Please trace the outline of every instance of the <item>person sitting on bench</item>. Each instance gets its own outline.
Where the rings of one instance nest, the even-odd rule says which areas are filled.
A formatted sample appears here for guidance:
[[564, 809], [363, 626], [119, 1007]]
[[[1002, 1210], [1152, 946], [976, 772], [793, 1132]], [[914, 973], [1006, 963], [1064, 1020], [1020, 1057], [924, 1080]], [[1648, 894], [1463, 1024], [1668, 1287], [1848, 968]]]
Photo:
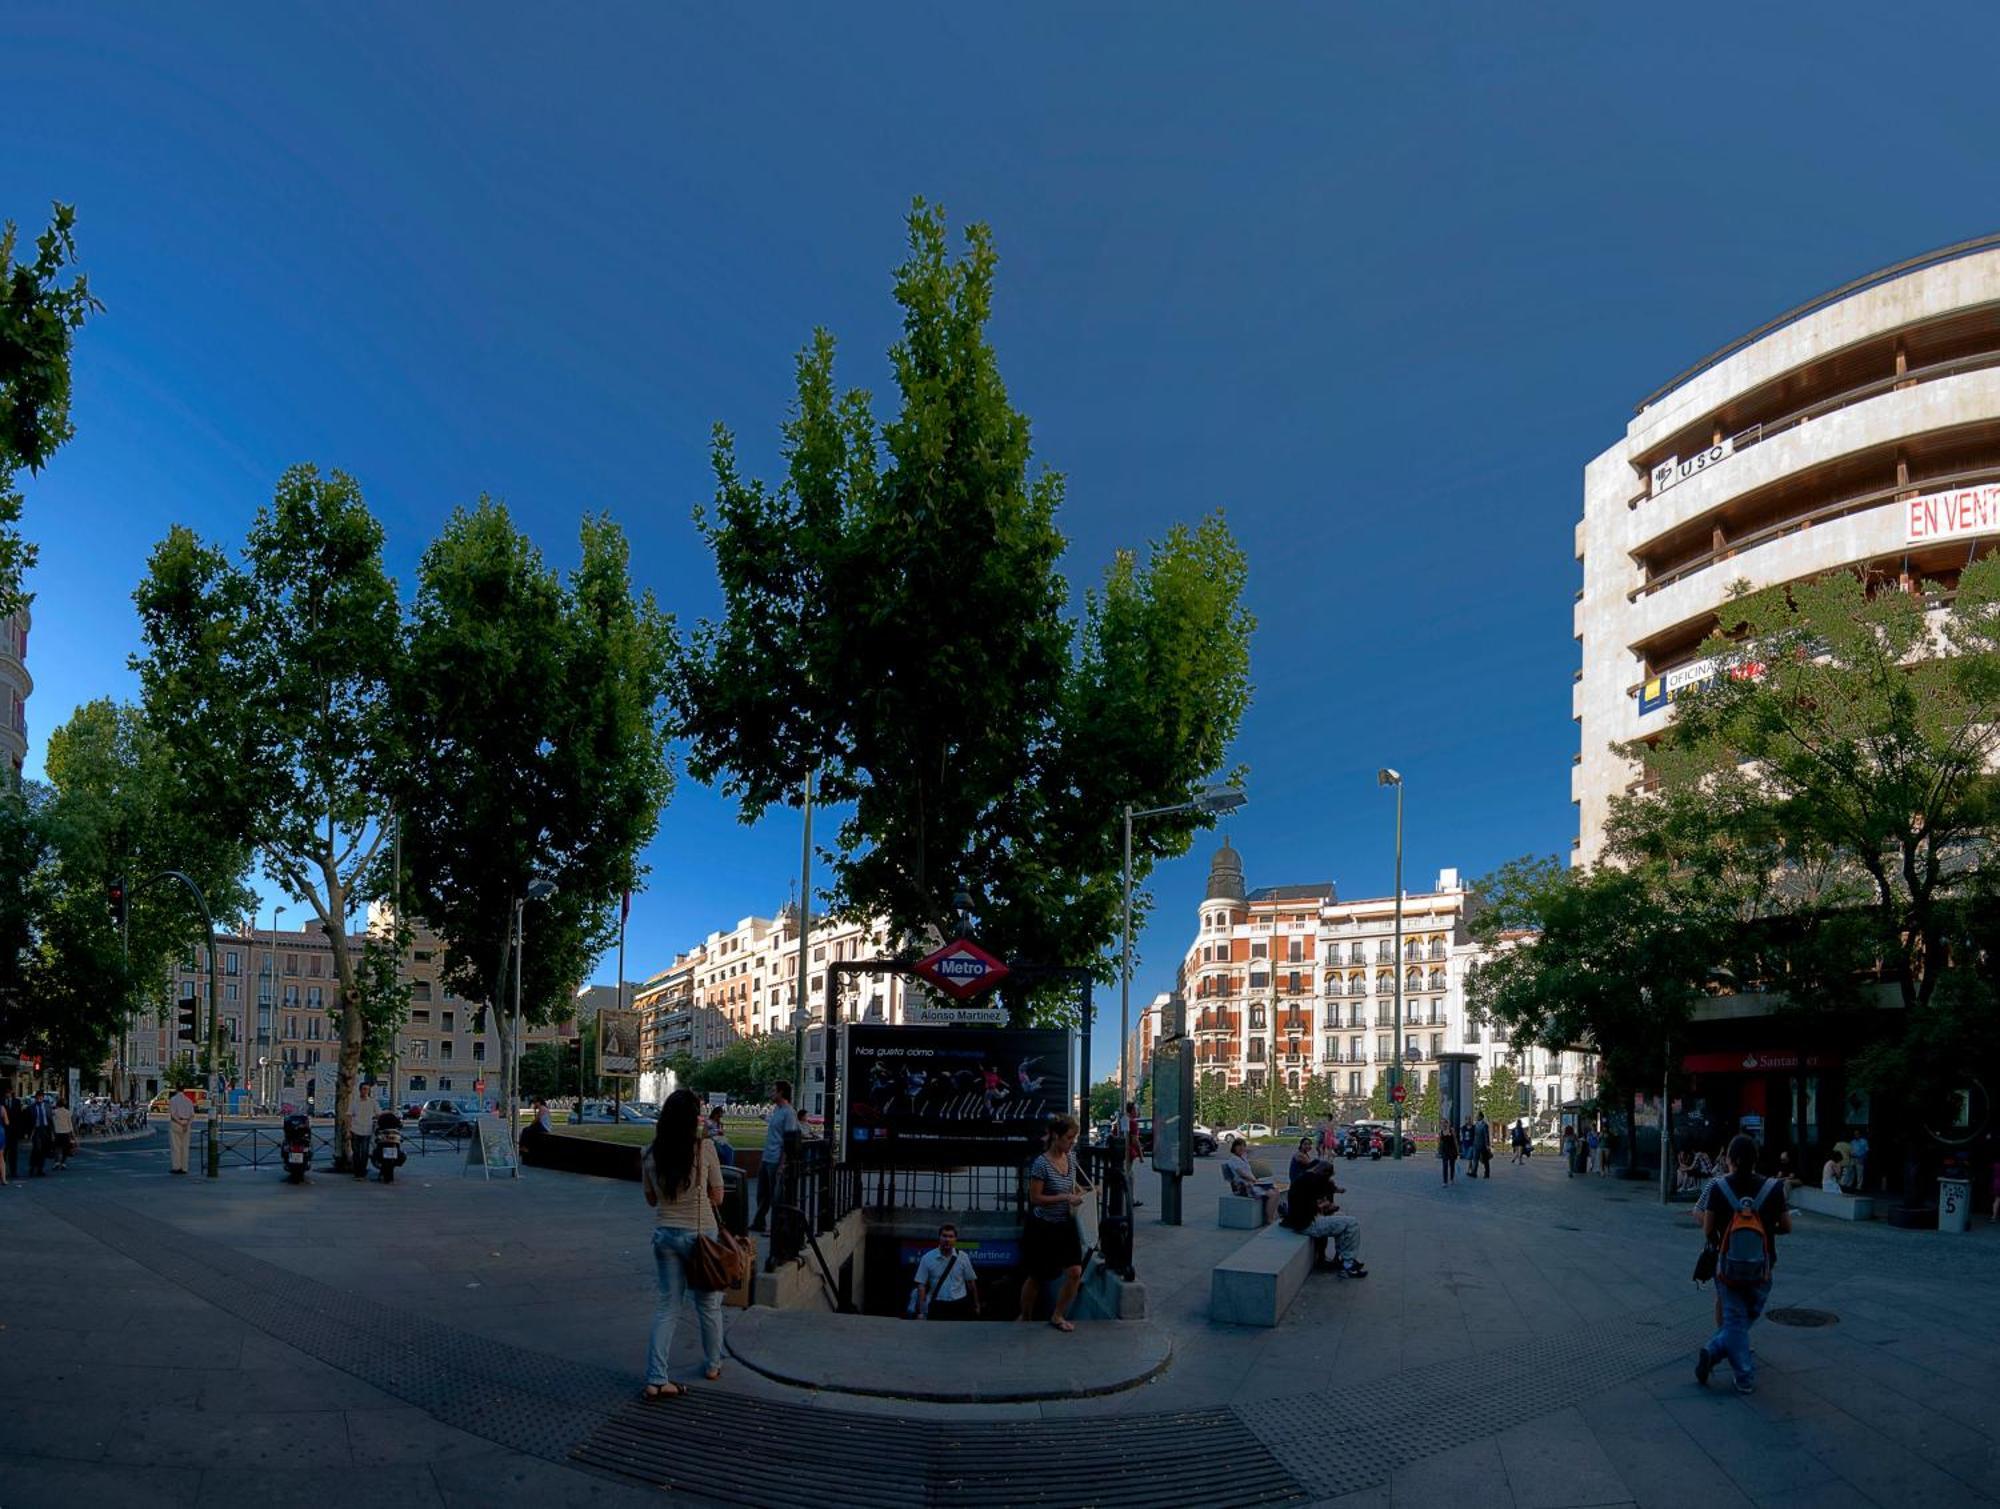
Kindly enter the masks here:
[[1257, 1175], [1246, 1155], [1248, 1145], [1245, 1139], [1238, 1137], [1231, 1141], [1229, 1155], [1222, 1160], [1222, 1170], [1231, 1193], [1242, 1196], [1261, 1197], [1269, 1195], [1277, 1187], [1271, 1179]]
[[1333, 1196], [1347, 1192], [1335, 1182], [1333, 1167], [1323, 1162], [1314, 1166], [1292, 1185], [1282, 1223], [1290, 1229], [1304, 1233], [1312, 1242], [1315, 1267], [1326, 1263], [1326, 1242], [1333, 1239], [1339, 1272], [1348, 1277], [1365, 1277], [1368, 1271], [1358, 1260], [1359, 1224], [1354, 1217], [1341, 1214]]

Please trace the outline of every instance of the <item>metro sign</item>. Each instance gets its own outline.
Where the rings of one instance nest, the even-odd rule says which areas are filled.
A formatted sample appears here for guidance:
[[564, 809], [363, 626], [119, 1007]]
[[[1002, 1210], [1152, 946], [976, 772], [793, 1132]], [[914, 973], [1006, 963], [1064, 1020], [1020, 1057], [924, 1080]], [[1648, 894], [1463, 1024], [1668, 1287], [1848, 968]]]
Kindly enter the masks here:
[[967, 939], [961, 938], [943, 946], [917, 963], [913, 971], [932, 985], [957, 999], [963, 1000], [994, 987], [1010, 972], [1004, 963]]

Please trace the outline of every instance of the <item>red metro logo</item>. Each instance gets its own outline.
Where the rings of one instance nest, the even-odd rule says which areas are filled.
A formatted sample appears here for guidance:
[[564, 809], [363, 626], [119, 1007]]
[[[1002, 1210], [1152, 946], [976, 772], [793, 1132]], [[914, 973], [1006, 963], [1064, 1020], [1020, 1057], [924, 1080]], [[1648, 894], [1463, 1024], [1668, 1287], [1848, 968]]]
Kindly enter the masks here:
[[946, 944], [914, 965], [914, 972], [935, 987], [956, 999], [964, 1000], [996, 986], [1010, 971], [1004, 963], [969, 940], [962, 938]]

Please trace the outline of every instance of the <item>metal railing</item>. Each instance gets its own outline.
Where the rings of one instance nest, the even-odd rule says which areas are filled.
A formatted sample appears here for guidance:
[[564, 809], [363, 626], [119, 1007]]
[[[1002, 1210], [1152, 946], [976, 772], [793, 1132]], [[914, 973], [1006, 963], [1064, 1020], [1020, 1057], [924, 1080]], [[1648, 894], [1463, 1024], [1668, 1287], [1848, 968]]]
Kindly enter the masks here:
[[[223, 1127], [218, 1130], [218, 1166], [256, 1168], [282, 1165], [284, 1138], [282, 1127]], [[423, 1134], [412, 1129], [404, 1130], [401, 1145], [406, 1155], [427, 1155], [433, 1151], [463, 1156], [468, 1139]], [[329, 1168], [337, 1152], [334, 1128], [314, 1126], [311, 1133], [315, 1167]], [[206, 1163], [208, 1127], [198, 1123], [194, 1129], [193, 1154], [197, 1163]]]
[[769, 1254], [764, 1269], [773, 1272], [780, 1264], [796, 1260], [807, 1248], [811, 1238], [831, 1233], [843, 1217], [862, 1206], [862, 1172], [849, 1165], [834, 1162], [831, 1143], [822, 1139], [804, 1139], [788, 1133], [777, 1198], [771, 1210]]

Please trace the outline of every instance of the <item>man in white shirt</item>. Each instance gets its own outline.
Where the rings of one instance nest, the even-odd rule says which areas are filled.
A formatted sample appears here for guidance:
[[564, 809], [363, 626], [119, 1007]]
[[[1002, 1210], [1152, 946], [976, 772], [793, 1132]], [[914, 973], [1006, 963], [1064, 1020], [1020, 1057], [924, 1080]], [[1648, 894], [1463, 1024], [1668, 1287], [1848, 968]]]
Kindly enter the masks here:
[[917, 1314], [922, 1319], [953, 1319], [980, 1314], [976, 1272], [970, 1259], [956, 1248], [957, 1234], [955, 1225], [948, 1223], [940, 1228], [938, 1246], [920, 1259], [916, 1272]]
[[170, 1099], [168, 1109], [169, 1121], [170, 1173], [185, 1175], [188, 1171], [189, 1147], [195, 1111], [193, 1100], [184, 1089], [176, 1091]]
[[351, 1171], [356, 1178], [366, 1179], [368, 1168], [368, 1154], [378, 1108], [376, 1096], [372, 1086], [358, 1082], [349, 1119], [349, 1135]]

